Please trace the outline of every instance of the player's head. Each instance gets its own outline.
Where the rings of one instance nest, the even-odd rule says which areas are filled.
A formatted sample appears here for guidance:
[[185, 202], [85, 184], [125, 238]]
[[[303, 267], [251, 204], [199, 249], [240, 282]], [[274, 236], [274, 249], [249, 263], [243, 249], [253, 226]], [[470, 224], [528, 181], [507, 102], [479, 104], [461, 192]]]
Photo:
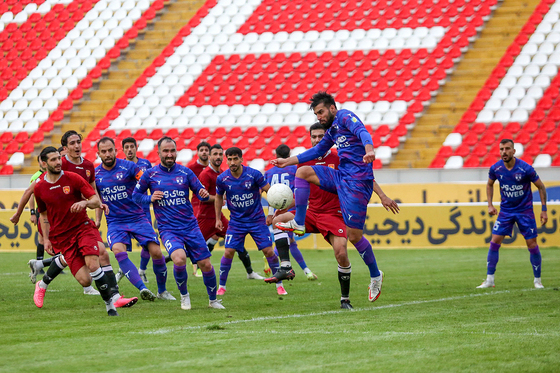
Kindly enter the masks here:
[[65, 156], [67, 153], [66, 149], [64, 148], [66, 147], [60, 146], [58, 149], [59, 154], [60, 152], [61, 157]]
[[197, 145], [197, 155], [200, 161], [207, 162], [211, 146], [208, 142], [204, 141], [203, 141]]
[[62, 163], [60, 154], [56, 148], [52, 146], [46, 146], [41, 152], [39, 156], [42, 162], [44, 162], [46, 167], [47, 171], [52, 174], [61, 174], [61, 167]]
[[223, 161], [223, 149], [220, 144], [216, 144], [212, 146], [211, 145], [209, 160], [211, 164], [219, 169]]
[[97, 145], [97, 149], [98, 149], [97, 153], [101, 160], [104, 165], [105, 166], [110, 169], [115, 165], [116, 161], [116, 153], [115, 144], [113, 139], [109, 137], [103, 137], [98, 141]]
[[37, 161], [41, 171], [44, 172], [45, 172], [46, 168], [45, 169], [45, 164], [41, 159], [40, 155], [37, 156]]
[[321, 123], [317, 122], [310, 127], [309, 131], [312, 147], [316, 146], [323, 138], [325, 134], [325, 129]]
[[81, 157], [82, 147], [82, 135], [73, 130], [71, 130], [64, 133], [61, 139], [61, 144], [65, 149], [68, 155], [73, 158], [77, 158]]
[[290, 150], [289, 146], [285, 144], [282, 144], [278, 146], [275, 151], [278, 158], [288, 158], [290, 155]]
[[320, 91], [312, 96], [310, 100], [310, 107], [314, 112], [317, 117], [317, 119], [326, 129], [330, 128], [334, 120], [337, 110], [336, 103], [333, 96], [324, 91]]
[[239, 171], [242, 167], [243, 158], [241, 149], [237, 147], [231, 147], [226, 150], [225, 154], [227, 161], [228, 166], [231, 171], [235, 173]]
[[165, 136], [158, 141], [158, 156], [159, 154], [161, 164], [166, 167], [169, 168], [173, 167], [176, 161], [177, 154], [176, 143], [172, 138]]
[[506, 163], [510, 162], [514, 157], [515, 153], [514, 143], [513, 140], [509, 139], [501, 139], [499, 147], [500, 155], [503, 161]]
[[127, 160], [132, 161], [136, 158], [137, 147], [137, 143], [135, 139], [132, 137], [128, 137], [124, 139], [123, 139], [121, 144], [123, 149], [123, 151]]

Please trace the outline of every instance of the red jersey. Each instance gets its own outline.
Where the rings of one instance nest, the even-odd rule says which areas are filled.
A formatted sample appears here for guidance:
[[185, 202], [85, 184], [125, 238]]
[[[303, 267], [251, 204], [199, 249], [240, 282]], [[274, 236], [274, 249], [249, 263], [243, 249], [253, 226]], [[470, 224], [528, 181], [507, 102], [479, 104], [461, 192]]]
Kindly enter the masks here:
[[[200, 181], [208, 191], [210, 195], [216, 195], [216, 184], [217, 178], [221, 171], [217, 172], [210, 166], [202, 171], [199, 177]], [[214, 203], [200, 203], [200, 205], [197, 217], [199, 220], [204, 219], [208, 219], [215, 220], [215, 208]]]
[[[322, 190], [322, 189], [314, 184], [310, 183], [310, 193], [308, 210], [320, 214], [341, 214], [340, 209], [340, 204], [338, 195]], [[336, 149], [331, 149], [323, 156], [311, 161], [298, 165], [298, 167], [304, 166], [321, 165], [330, 167], [337, 170], [340, 162]]]
[[[207, 166], [202, 165], [198, 161], [198, 159], [195, 159], [189, 163], [186, 167], [188, 167], [199, 179], [199, 177], [202, 172]], [[191, 203], [193, 208], [193, 212], [196, 218], [198, 215], [201, 203], [199, 199], [194, 195], [193, 195], [191, 199]]]
[[47, 172], [37, 179], [37, 183], [34, 189], [35, 198], [40, 211], [46, 211], [48, 215], [48, 219], [50, 226], [50, 237], [64, 236], [74, 229], [78, 226], [90, 220], [85, 209], [78, 213], [71, 213], [70, 208], [74, 203], [83, 201], [83, 195], [87, 200], [96, 194], [92, 187], [79, 175], [75, 173], [62, 171], [59, 179], [54, 184], [45, 179]]
[[68, 160], [67, 155], [62, 158], [62, 171], [69, 171], [75, 173], [79, 175], [90, 184], [95, 181], [95, 168], [93, 163], [85, 158], [81, 158], [81, 164], [74, 164]]

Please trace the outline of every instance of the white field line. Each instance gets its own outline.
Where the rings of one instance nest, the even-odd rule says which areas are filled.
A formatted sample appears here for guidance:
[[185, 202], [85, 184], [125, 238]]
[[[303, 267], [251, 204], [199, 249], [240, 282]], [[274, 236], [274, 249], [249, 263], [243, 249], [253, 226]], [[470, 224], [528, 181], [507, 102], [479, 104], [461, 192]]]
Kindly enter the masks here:
[[[164, 328], [138, 332], [130, 332], [133, 334], [165, 334], [174, 332], [204, 329], [208, 327], [217, 326], [223, 326], [272, 320], [276, 320], [298, 318], [314, 317], [326, 315], [340, 314], [350, 312], [355, 312], [372, 311], [416, 305], [442, 302], [458, 300], [476, 297], [488, 296], [511, 293], [510, 289], [509, 290], [497, 291], [471, 294], [460, 296], [450, 297], [428, 300], [422, 300], [391, 304], [374, 307], [370, 307], [356, 308], [350, 311], [346, 310], [336, 310], [320, 312], [314, 312], [306, 314], [298, 314], [274, 316], [257, 317], [249, 319], [231, 321], [220, 323], [214, 323], [206, 325], [191, 326], [174, 328]], [[523, 289], [515, 291], [532, 291], [536, 289]]]

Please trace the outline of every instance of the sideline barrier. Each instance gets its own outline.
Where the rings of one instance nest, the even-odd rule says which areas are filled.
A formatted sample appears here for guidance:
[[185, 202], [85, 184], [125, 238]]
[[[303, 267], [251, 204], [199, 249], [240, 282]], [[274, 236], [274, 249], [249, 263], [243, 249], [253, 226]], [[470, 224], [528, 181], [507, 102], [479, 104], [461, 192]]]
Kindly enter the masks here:
[[[497, 217], [488, 217], [487, 203], [460, 203], [458, 204], [402, 204], [400, 213], [396, 215], [386, 211], [380, 205], [370, 205], [364, 232], [374, 248], [468, 248], [487, 247], [490, 240], [492, 228]], [[15, 227], [8, 220], [16, 210], [0, 210], [0, 251], [34, 251], [37, 238], [37, 230], [29, 221], [29, 211], [24, 211], [19, 224]], [[560, 202], [548, 203], [548, 214], [549, 220], [546, 226], [541, 226], [539, 220], [541, 208], [540, 203], [534, 205], [534, 211], [537, 219], [538, 243], [541, 247], [560, 246]], [[314, 234], [298, 239], [298, 245], [303, 249], [329, 249], [330, 247], [320, 235]], [[510, 247], [526, 247], [524, 240], [515, 225], [511, 239], [507, 236], [503, 243]], [[256, 246], [251, 238], [246, 238], [246, 249], [256, 250]], [[100, 229], [102, 237], [106, 238], [106, 227], [104, 219]], [[229, 212], [224, 209], [224, 213], [228, 218]], [[223, 247], [223, 240], [220, 240], [219, 247]], [[89, 210], [91, 218], [94, 213]], [[353, 246], [349, 243], [349, 249]], [[139, 248], [137, 244], [135, 250]]]

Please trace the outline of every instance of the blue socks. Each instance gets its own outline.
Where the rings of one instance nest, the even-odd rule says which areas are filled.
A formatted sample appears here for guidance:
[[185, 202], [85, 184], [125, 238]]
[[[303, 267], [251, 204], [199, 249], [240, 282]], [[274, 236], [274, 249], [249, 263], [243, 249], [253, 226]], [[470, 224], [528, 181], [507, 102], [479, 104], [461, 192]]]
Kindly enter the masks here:
[[232, 265], [232, 259], [227, 258], [224, 256], [221, 258], [219, 286], [226, 286], [228, 275]]
[[310, 187], [309, 182], [301, 178], [295, 177], [294, 185], [295, 187], [295, 205], [296, 209], [295, 220], [297, 224], [301, 225], [305, 225], [305, 219], [307, 207], [308, 202], [310, 193]]
[[362, 236], [361, 240], [354, 245], [357, 250], [362, 258], [363, 262], [368, 266], [370, 273], [370, 277], [376, 277], [380, 276], [380, 274], [376, 261], [371, 245], [367, 239]]
[[153, 259], [153, 268], [156, 279], [158, 289], [158, 293], [162, 293], [166, 291], [167, 269], [164, 256], [163, 258], [157, 259]]
[[216, 280], [215, 272], [213, 266], [212, 266], [210, 271], [206, 272], [202, 271], [203, 277], [203, 281], [207, 289], [208, 296], [210, 301], [215, 300], [216, 298], [217, 287]]
[[487, 275], [494, 275], [499, 258], [499, 249], [501, 245], [492, 242], [491, 241], [490, 246], [488, 253], [487, 262]]
[[542, 260], [540, 250], [538, 246], [537, 246], [533, 249], [529, 249], [530, 255], [530, 261], [532, 265], [533, 269], [534, 277], [536, 278], [540, 278], [541, 276], [541, 262]]
[[128, 257], [127, 252], [122, 252], [114, 254], [117, 260], [120, 268], [131, 283], [140, 290], [146, 289], [146, 287], [139, 275], [136, 267]]
[[294, 242], [290, 244], [289, 248], [291, 255], [297, 262], [303, 271], [307, 266], [302, 254], [298, 247], [296, 242]]
[[279, 260], [277, 255], [276, 254], [270, 257], [266, 257], [268, 263], [273, 275], [276, 273], [280, 266]]
[[140, 265], [139, 269], [145, 271], [149, 262], [150, 258], [150, 254], [148, 250], [147, 249], [143, 247], [140, 254]]
[[187, 282], [188, 276], [186, 269], [186, 265], [180, 266], [174, 265], [174, 275], [176, 282], [178, 288], [181, 295], [185, 295], [188, 294], [187, 286]]

